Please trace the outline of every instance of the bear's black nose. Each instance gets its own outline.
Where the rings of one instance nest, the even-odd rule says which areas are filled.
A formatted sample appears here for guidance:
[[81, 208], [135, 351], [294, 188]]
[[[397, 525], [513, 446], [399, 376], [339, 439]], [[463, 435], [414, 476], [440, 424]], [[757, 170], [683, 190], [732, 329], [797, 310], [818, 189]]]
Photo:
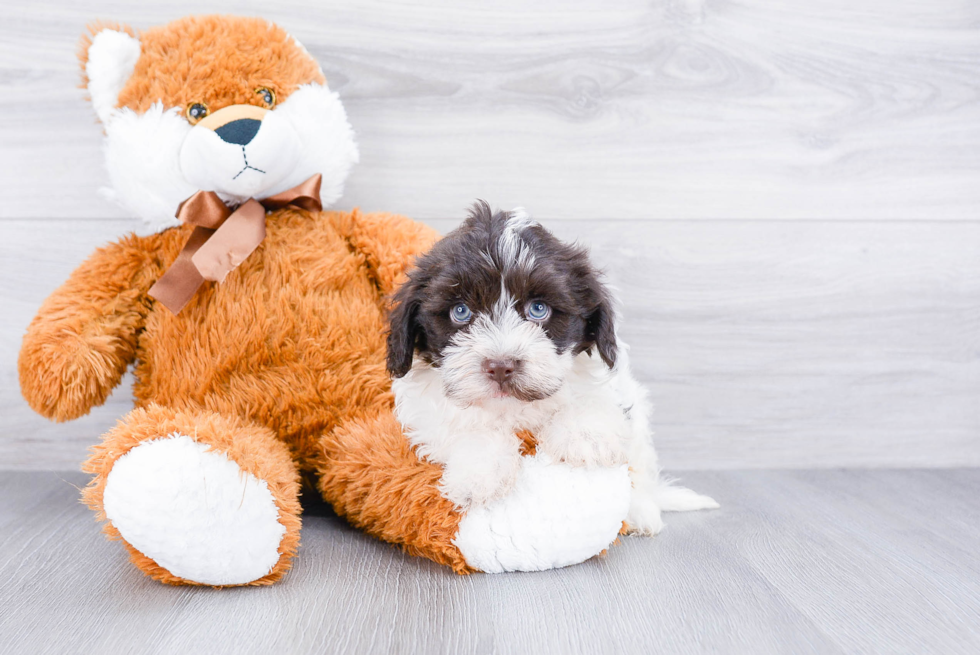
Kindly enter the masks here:
[[261, 127], [261, 121], [256, 119], [244, 118], [232, 121], [216, 129], [215, 133], [225, 142], [244, 146], [251, 142]]

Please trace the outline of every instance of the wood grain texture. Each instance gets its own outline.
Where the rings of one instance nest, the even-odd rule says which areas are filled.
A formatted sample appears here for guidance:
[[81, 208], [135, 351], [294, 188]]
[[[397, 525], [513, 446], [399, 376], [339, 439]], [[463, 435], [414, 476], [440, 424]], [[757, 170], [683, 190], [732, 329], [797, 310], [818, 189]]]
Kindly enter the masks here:
[[[506, 206], [525, 205], [544, 218], [789, 218], [976, 219], [980, 213], [980, 5], [960, 0], [776, 3], [766, 0], [512, 1], [488, 3], [452, 0], [344, 2], [214, 0], [207, 11], [266, 15], [294, 33], [322, 64], [330, 84], [341, 93], [362, 145], [362, 157], [340, 205], [399, 211], [420, 218], [449, 218], [475, 197], [487, 197]], [[0, 217], [104, 218], [124, 216], [95, 195], [105, 180], [99, 148], [100, 130], [79, 89], [74, 49], [86, 23], [99, 17], [147, 28], [202, 9], [199, 2], [129, 3], [118, 0], [5, 2], [0, 9], [0, 140], [5, 155], [0, 160]]]
[[0, 473], [0, 591], [0, 653], [125, 652], [158, 653], [490, 653], [494, 652], [575, 653], [903, 653], [957, 655], [980, 650], [980, 593], [976, 554], [980, 508], [970, 500], [980, 494], [980, 470], [924, 471], [739, 471], [687, 474], [684, 482], [721, 500], [722, 510], [667, 516], [667, 529], [657, 539], [627, 537], [603, 558], [547, 573], [457, 576], [426, 561], [411, 558], [348, 527], [321, 505], [308, 505], [300, 555], [291, 574], [271, 588], [219, 590], [165, 587], [146, 579], [128, 564], [121, 545], [104, 541], [89, 512], [76, 501], [85, 477], [76, 473]]
[[[206, 10], [265, 15], [292, 31], [322, 64], [331, 85], [341, 93], [361, 139], [362, 159], [339, 206], [398, 211], [446, 228], [476, 196], [506, 207], [523, 204], [560, 233], [589, 243], [622, 291], [626, 317], [622, 335], [633, 345], [637, 371], [654, 395], [659, 445], [668, 468], [980, 465], [980, 240], [976, 221], [980, 211], [980, 5], [953, 0], [917, 2], [818, 0], [793, 6], [761, 0], [466, 2], [217, 2]], [[49, 424], [30, 412], [17, 390], [15, 360], [24, 328], [44, 297], [97, 245], [133, 225], [95, 193], [105, 181], [99, 148], [100, 130], [79, 88], [74, 48], [85, 23], [97, 18], [124, 21], [143, 29], [201, 9], [201, 3], [40, 0], [0, 5], [0, 219], [4, 232], [0, 255], [0, 468], [72, 468], [84, 457], [86, 449], [130, 407], [128, 382], [90, 416], [66, 425]]]
[[[619, 290], [625, 316], [620, 335], [630, 345], [634, 369], [652, 392], [657, 445], [667, 469], [869, 466], [980, 466], [980, 231], [979, 223], [950, 222], [574, 221], [549, 223], [560, 237], [590, 244], [594, 258]], [[98, 244], [126, 228], [126, 221], [24, 221], [6, 221], [7, 239], [0, 246], [0, 303], [6, 309], [0, 318], [0, 468], [70, 469], [83, 459], [87, 448], [130, 407], [128, 382], [89, 417], [69, 424], [52, 424], [33, 414], [20, 397], [15, 366], [21, 335], [43, 298]], [[434, 221], [441, 232], [452, 228], [454, 221]]]

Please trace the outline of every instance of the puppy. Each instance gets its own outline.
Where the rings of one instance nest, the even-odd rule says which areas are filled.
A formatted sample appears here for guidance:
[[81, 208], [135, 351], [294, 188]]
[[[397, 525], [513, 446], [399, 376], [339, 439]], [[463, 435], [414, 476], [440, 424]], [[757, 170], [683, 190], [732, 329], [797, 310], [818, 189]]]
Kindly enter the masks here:
[[392, 375], [397, 417], [419, 456], [444, 466], [441, 492], [460, 508], [486, 503], [507, 493], [520, 471], [522, 442], [517, 433], [528, 430], [537, 438], [537, 453], [574, 466], [614, 466], [628, 463], [634, 489], [627, 524], [633, 532], [656, 534], [662, 527], [660, 510], [690, 510], [718, 507], [712, 499], [662, 481], [651, 436], [647, 395], [630, 373], [626, 345], [617, 340], [612, 300], [583, 248], [564, 244], [520, 209], [494, 213], [480, 200], [463, 223], [419, 259], [407, 282], [395, 293], [388, 338], [387, 368]]

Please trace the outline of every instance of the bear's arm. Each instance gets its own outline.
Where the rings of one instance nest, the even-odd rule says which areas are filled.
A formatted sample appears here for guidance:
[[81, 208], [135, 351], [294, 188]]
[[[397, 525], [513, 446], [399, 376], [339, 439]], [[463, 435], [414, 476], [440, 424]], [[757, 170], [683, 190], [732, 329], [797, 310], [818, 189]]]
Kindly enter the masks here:
[[405, 279], [405, 273], [412, 265], [416, 257], [426, 252], [439, 238], [439, 233], [430, 227], [400, 215], [384, 213], [361, 213], [356, 211], [351, 214], [347, 238], [355, 250], [364, 254], [370, 273], [384, 297], [391, 295]]
[[154, 254], [157, 235], [143, 238], [132, 235], [97, 250], [56, 290], [45, 300], [27, 330], [19, 356], [18, 367], [22, 393], [32, 409], [47, 417], [61, 422], [86, 415], [93, 406], [104, 403], [112, 389], [117, 386], [128, 365], [135, 359], [138, 334], [150, 309], [145, 293], [162, 271]]

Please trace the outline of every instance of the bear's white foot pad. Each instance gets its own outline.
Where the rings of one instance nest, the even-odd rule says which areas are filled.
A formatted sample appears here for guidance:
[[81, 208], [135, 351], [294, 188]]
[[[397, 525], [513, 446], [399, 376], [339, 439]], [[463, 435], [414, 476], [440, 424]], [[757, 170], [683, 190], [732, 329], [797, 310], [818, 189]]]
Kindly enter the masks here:
[[278, 549], [286, 528], [278, 521], [278, 508], [266, 482], [243, 470], [223, 454], [187, 436], [176, 434], [144, 442], [118, 459], [107, 477], [103, 500], [107, 517], [128, 543], [175, 576], [207, 585], [239, 585], [254, 581], [268, 574], [280, 558]]
[[454, 542], [469, 565], [481, 571], [493, 573], [508, 571], [538, 571], [579, 563], [600, 553], [616, 539], [629, 510], [631, 495], [631, 484], [627, 465], [610, 468], [581, 468], [553, 462], [544, 454], [523, 458], [522, 469], [515, 486], [508, 495], [486, 505], [471, 508], [462, 519]]

